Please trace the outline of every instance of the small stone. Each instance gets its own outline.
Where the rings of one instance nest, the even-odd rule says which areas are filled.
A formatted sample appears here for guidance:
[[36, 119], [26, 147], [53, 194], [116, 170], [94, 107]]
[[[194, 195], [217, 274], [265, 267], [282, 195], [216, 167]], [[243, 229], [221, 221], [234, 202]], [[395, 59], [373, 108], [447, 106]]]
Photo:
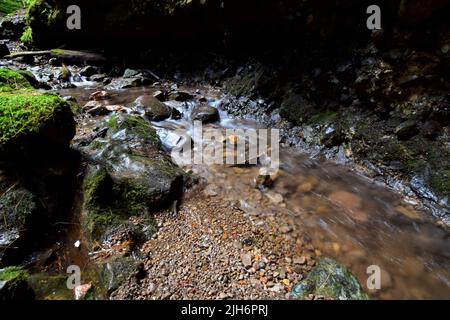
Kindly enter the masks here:
[[103, 90], [104, 91], [97, 91], [91, 94], [89, 98], [91, 100], [97, 101], [104, 100], [110, 98], [110, 96], [108, 92]]
[[252, 255], [249, 253], [242, 253], [241, 256], [241, 260], [245, 268], [248, 268], [252, 266]]
[[307, 260], [305, 256], [300, 256], [302, 257], [294, 257], [293, 262], [294, 264], [301, 265], [305, 265], [307, 262]]

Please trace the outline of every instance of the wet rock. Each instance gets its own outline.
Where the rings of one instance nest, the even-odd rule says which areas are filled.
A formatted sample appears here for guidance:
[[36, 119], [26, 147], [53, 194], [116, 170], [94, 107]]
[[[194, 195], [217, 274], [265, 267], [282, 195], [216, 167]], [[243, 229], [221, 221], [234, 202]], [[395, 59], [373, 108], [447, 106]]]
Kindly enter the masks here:
[[149, 95], [145, 95], [137, 98], [133, 104], [133, 108], [137, 110], [143, 110], [147, 118], [152, 121], [161, 121], [170, 118], [174, 113], [173, 111], [174, 109], [166, 105], [153, 96]]
[[220, 118], [218, 110], [216, 108], [206, 105], [201, 105], [194, 108], [191, 115], [191, 119], [194, 121], [200, 121], [203, 123], [209, 123], [219, 121]]
[[2, 43], [0, 43], [0, 57], [2, 57], [10, 54], [10, 52], [6, 44]]
[[139, 78], [126, 78], [122, 79], [116, 79], [107, 85], [105, 87], [106, 90], [117, 90], [130, 88], [142, 86], [142, 85], [147, 84], [143, 79]]
[[155, 92], [154, 91], [153, 96], [156, 98], [160, 101], [162, 102], [166, 101], [166, 93], [160, 90], [159, 90]]
[[140, 116], [114, 115], [108, 121], [109, 130], [104, 138], [97, 138], [84, 150], [96, 165], [90, 167], [84, 184], [86, 216], [85, 223], [90, 234], [95, 239], [100, 239], [112, 228], [127, 223], [128, 218], [134, 215], [139, 216], [150, 222], [150, 213], [155, 210], [170, 203], [180, 195], [183, 185], [184, 175], [181, 169], [174, 165], [168, 155], [161, 151], [161, 143], [157, 134], [149, 122]]
[[408, 140], [417, 134], [418, 132], [417, 122], [414, 120], [410, 120], [402, 123], [394, 129], [394, 133], [395, 133], [399, 140]]
[[171, 92], [169, 95], [169, 99], [177, 101], [182, 102], [188, 101], [193, 99], [193, 95], [190, 94], [190, 93], [182, 91], [174, 91], [176, 92]]
[[85, 112], [88, 114], [95, 117], [96, 116], [103, 116], [107, 115], [111, 112], [106, 105], [104, 105], [100, 104], [92, 108], [90, 108]]
[[134, 259], [131, 257], [126, 257], [118, 256], [110, 259], [104, 263], [102, 273], [103, 284], [107, 289], [108, 293], [110, 294], [119, 288], [122, 283], [126, 280], [132, 275], [136, 273], [139, 267], [140, 263], [139, 261]]
[[315, 268], [307, 275], [306, 279], [302, 281], [297, 285], [295, 287], [292, 294], [294, 298], [305, 300], [311, 294], [315, 296], [322, 296], [338, 300], [366, 300], [370, 298], [368, 296], [363, 290], [355, 276], [349, 272], [346, 268], [335, 261], [327, 258], [320, 260]]
[[280, 116], [294, 123], [294, 124], [301, 125], [307, 121], [317, 112], [317, 108], [309, 101], [299, 94], [292, 92], [290, 92], [285, 95], [284, 99], [281, 104], [280, 112]]
[[0, 269], [0, 301], [15, 301], [34, 300], [35, 296], [33, 291], [30, 287], [28, 283], [28, 273], [21, 268], [17, 267], [9, 267], [4, 269]]
[[94, 74], [89, 77], [89, 80], [96, 82], [103, 82], [106, 78], [107, 77], [106, 74]]
[[18, 40], [23, 34], [25, 30], [26, 26], [26, 18], [24, 14], [15, 14], [11, 15], [8, 15], [0, 19], [0, 39], [7, 39]]
[[97, 91], [91, 94], [89, 98], [91, 100], [98, 101], [105, 100], [110, 98], [110, 94], [106, 91], [102, 90], [103, 91]]
[[88, 77], [88, 78], [92, 76], [97, 73], [97, 69], [95, 67], [91, 66], [87, 66], [83, 68], [82, 68], [79, 73], [81, 76]]
[[38, 218], [39, 212], [36, 197], [29, 191], [17, 185], [12, 181], [8, 181], [0, 175], [0, 210], [2, 213], [2, 219], [0, 219], [0, 265], [6, 265], [16, 261], [21, 249], [26, 241], [29, 234], [30, 227], [34, 219]]

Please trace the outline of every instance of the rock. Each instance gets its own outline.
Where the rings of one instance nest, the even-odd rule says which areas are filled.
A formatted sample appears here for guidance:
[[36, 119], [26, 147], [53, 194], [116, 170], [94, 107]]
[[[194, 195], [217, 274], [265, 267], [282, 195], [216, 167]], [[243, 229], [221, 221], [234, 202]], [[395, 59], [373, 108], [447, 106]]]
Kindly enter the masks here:
[[110, 294], [120, 287], [119, 286], [139, 269], [140, 261], [136, 260], [131, 257], [126, 257], [118, 256], [107, 260], [103, 265], [102, 276], [103, 283], [107, 290], [109, 294]]
[[203, 104], [194, 108], [191, 115], [191, 120], [196, 121], [200, 121], [203, 123], [209, 123], [219, 121], [220, 118], [218, 110], [216, 108], [206, 105]]
[[106, 107], [108, 106], [102, 105], [101, 104], [89, 109], [85, 112], [88, 114], [95, 117], [96, 116], [103, 116], [108, 115], [111, 111]]
[[252, 265], [252, 255], [249, 253], [241, 253], [241, 261], [245, 268], [250, 268]]
[[74, 295], [75, 300], [87, 300], [89, 299], [89, 295], [92, 291], [93, 287], [91, 283], [87, 283], [89, 284], [80, 285], [76, 287], [73, 289]]
[[63, 64], [63, 66], [61, 68], [60, 72], [58, 76], [58, 79], [65, 82], [70, 82], [70, 80], [72, 76], [72, 74], [68, 67]]
[[9, 267], [4, 269], [0, 269], [0, 301], [15, 301], [34, 300], [35, 295], [28, 283], [28, 273], [21, 268], [17, 267]]
[[95, 67], [91, 66], [87, 66], [83, 68], [82, 68], [79, 73], [81, 76], [88, 77], [88, 78], [92, 76], [97, 73], [97, 69]]
[[297, 285], [295, 287], [292, 293], [292, 296], [297, 299], [306, 300], [309, 295], [322, 296], [338, 300], [368, 300], [369, 296], [364, 292], [356, 277], [352, 274], [344, 267], [331, 259], [326, 258], [320, 260], [315, 268], [308, 274], [306, 278]]
[[133, 78], [138, 76], [142, 74], [139, 71], [131, 69], [127, 69], [124, 71], [123, 78]]
[[181, 91], [174, 91], [169, 94], [169, 100], [173, 100], [181, 102], [183, 102], [191, 100], [194, 98], [190, 93]]
[[307, 260], [305, 256], [300, 256], [302, 257], [294, 257], [293, 259], [293, 263], [299, 265], [305, 265], [307, 262]]
[[89, 80], [96, 82], [103, 82], [106, 78], [107, 77], [106, 74], [94, 74], [89, 77]]
[[433, 140], [435, 140], [442, 132], [442, 127], [438, 121], [432, 120], [427, 120], [423, 125], [421, 129], [422, 135], [428, 139]]
[[164, 102], [166, 99], [166, 93], [162, 91], [159, 90], [153, 93], [153, 97], [157, 98], [159, 101]]
[[103, 91], [97, 91], [91, 94], [89, 98], [90, 100], [94, 100], [97, 101], [109, 99], [110, 97], [109, 93], [107, 91], [101, 90]]
[[272, 203], [276, 205], [281, 204], [284, 200], [283, 196], [281, 194], [273, 192], [268, 192], [265, 194], [268, 199], [269, 197], [269, 199]]
[[130, 88], [143, 86], [144, 85], [149, 84], [149, 82], [142, 78], [126, 78], [122, 79], [116, 79], [107, 85], [105, 87], [106, 90], [117, 90]]
[[[83, 150], [98, 165], [90, 167], [84, 183], [84, 193], [86, 213], [84, 222], [90, 235], [96, 240], [106, 236], [110, 230], [122, 225], [128, 225], [127, 218], [133, 215], [140, 216], [145, 223], [152, 225], [151, 212], [169, 204], [180, 196], [183, 185], [184, 177], [183, 171], [173, 164], [169, 156], [162, 152], [160, 139], [148, 120], [139, 116], [118, 114], [110, 117], [107, 123], [109, 129], [105, 137], [99, 137]], [[145, 238], [151, 235], [153, 230], [147, 227]]]
[[1, 248], [0, 255], [0, 264], [7, 265], [16, 262], [22, 248], [27, 242], [30, 232], [32, 221], [38, 217], [40, 212], [37, 199], [31, 192], [20, 186], [15, 186], [14, 182], [9, 181], [0, 175], [0, 212], [2, 212], [2, 219], [0, 219], [0, 244]]
[[23, 34], [25, 30], [26, 26], [26, 18], [24, 14], [15, 14], [11, 15], [7, 15], [0, 19], [0, 38], [3, 39], [19, 40], [19, 39]]
[[0, 57], [3, 57], [10, 54], [10, 52], [6, 44], [2, 43], [0, 43]]
[[[11, 158], [19, 156], [23, 158], [24, 154], [36, 153], [42, 155], [48, 150], [52, 150], [50, 154], [61, 148], [67, 148], [71, 140], [75, 134], [75, 123], [71, 109], [69, 104], [57, 95], [51, 94], [43, 94], [37, 91], [31, 90], [32, 88], [28, 81], [21, 75], [7, 69], [0, 69], [0, 129], [0, 158]], [[9, 91], [14, 94], [8, 94]]]
[[149, 95], [145, 95], [137, 98], [133, 104], [133, 108], [136, 110], [143, 110], [147, 118], [152, 121], [161, 121], [167, 119], [171, 117], [174, 109], [166, 105], [153, 96]]
[[408, 140], [415, 136], [418, 132], [418, 129], [417, 124], [415, 120], [410, 120], [402, 123], [394, 129], [394, 133], [395, 133], [399, 140]]

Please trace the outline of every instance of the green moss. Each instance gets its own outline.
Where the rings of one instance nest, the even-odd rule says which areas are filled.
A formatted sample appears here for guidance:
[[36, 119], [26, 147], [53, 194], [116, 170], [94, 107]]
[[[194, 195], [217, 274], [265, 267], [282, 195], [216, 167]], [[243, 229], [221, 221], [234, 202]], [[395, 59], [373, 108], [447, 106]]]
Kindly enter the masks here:
[[450, 197], [450, 169], [445, 169], [447, 170], [441, 170], [433, 174], [431, 181], [431, 185], [441, 196], [446, 197]]
[[118, 117], [117, 115], [113, 115], [107, 122], [108, 127], [115, 131], [117, 131], [118, 125]]
[[355, 276], [347, 269], [331, 259], [326, 258], [320, 260], [315, 268], [307, 275], [306, 279], [300, 282], [294, 289], [294, 296], [299, 299], [307, 299], [309, 294], [342, 300], [366, 300], [370, 298], [368, 296], [363, 290]]
[[22, 1], [20, 0], [1, 0], [0, 3], [0, 13], [6, 14], [10, 14], [22, 8]]
[[88, 176], [85, 180], [85, 205], [88, 212], [86, 217], [85, 224], [91, 236], [96, 239], [100, 238], [108, 229], [126, 223], [127, 218], [133, 215], [137, 215], [142, 216], [148, 214], [149, 210], [146, 200], [149, 198], [148, 191], [142, 186], [137, 185], [130, 181], [126, 180], [119, 182], [113, 180], [107, 169], [101, 169], [96, 172]]
[[115, 132], [123, 130], [127, 130], [128, 134], [144, 140], [148, 142], [152, 142], [159, 145], [160, 144], [160, 140], [155, 129], [152, 127], [150, 122], [139, 116], [128, 116], [124, 117], [111, 118], [108, 122], [109, 127]]
[[0, 270], [0, 281], [10, 281], [15, 279], [16, 280], [27, 280], [28, 278], [28, 273], [22, 269], [23, 268], [12, 266], [14, 267], [10, 267]]
[[20, 41], [24, 43], [25, 45], [30, 46], [33, 44], [33, 30], [29, 27], [27, 27], [22, 35], [20, 39]]
[[7, 93], [0, 94], [0, 145], [23, 134], [37, 133], [46, 121], [52, 117], [56, 109], [65, 106], [66, 102], [56, 95], [46, 94], [42, 94], [32, 91], [28, 92], [21, 92], [17, 94]]
[[11, 300], [26, 300], [34, 298], [34, 292], [29, 286], [27, 281], [29, 277], [28, 273], [23, 269], [19, 267], [10, 267], [0, 270], [0, 282], [5, 282], [0, 288], [0, 301]]
[[337, 112], [327, 111], [323, 111], [325, 112], [320, 112], [311, 116], [311, 118], [306, 122], [311, 125], [321, 124], [327, 122], [332, 122], [338, 117], [338, 113]]
[[23, 75], [18, 72], [5, 68], [0, 68], [0, 93], [7, 92], [15, 91], [25, 89], [32, 89], [31, 85]]

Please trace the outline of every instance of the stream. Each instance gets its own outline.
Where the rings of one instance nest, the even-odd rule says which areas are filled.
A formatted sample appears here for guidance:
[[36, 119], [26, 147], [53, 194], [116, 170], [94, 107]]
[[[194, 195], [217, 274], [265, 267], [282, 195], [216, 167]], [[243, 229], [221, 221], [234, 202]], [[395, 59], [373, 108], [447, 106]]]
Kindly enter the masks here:
[[[280, 151], [281, 167], [270, 188], [255, 188], [255, 179], [259, 173], [258, 166], [202, 165], [186, 166], [184, 170], [190, 170], [207, 179], [208, 188], [225, 199], [236, 202], [248, 217], [250, 223], [258, 224], [282, 214], [284, 223], [280, 227], [280, 232], [286, 229], [303, 234], [315, 246], [317, 256], [331, 256], [349, 267], [372, 297], [382, 299], [444, 299], [450, 296], [450, 244], [447, 230], [433, 222], [429, 213], [415, 209], [414, 203], [403, 198], [388, 188], [361, 175], [347, 167], [330, 162], [313, 159], [298, 150], [281, 146]], [[165, 147], [169, 152], [179, 139], [172, 134], [175, 129], [193, 132], [189, 115], [194, 103], [169, 101], [168, 104], [183, 113], [182, 119], [153, 122]], [[103, 103], [111, 105], [128, 105], [141, 95], [154, 93], [159, 87], [143, 87], [111, 92], [111, 98]], [[229, 117], [224, 111], [220, 111], [221, 121], [216, 124], [204, 125], [204, 129], [237, 129], [261, 128], [254, 120], [236, 120]], [[59, 90], [61, 96], [74, 96], [80, 105], [84, 105], [89, 99], [90, 94], [98, 89], [87, 83], [82, 83], [78, 88]], [[368, 290], [366, 284], [368, 276], [367, 268], [373, 264], [381, 268], [381, 290]], [[221, 95], [217, 89], [203, 87], [200, 91], [207, 99], [209, 104], [220, 109]], [[181, 88], [189, 92], [195, 92], [198, 88]], [[87, 121], [96, 122], [95, 118]]]

